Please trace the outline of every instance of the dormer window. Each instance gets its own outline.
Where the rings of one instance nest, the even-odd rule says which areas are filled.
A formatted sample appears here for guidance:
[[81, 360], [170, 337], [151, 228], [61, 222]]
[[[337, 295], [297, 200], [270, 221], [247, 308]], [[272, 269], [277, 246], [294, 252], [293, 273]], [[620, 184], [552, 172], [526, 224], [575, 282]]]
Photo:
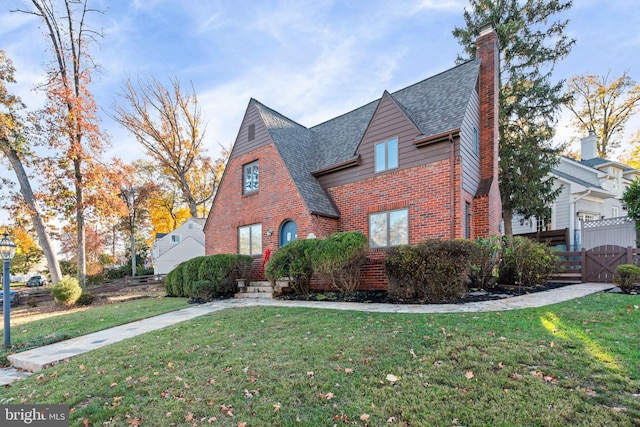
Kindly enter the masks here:
[[375, 145], [375, 172], [382, 172], [390, 169], [394, 169], [398, 167], [398, 137], [379, 143]]
[[259, 166], [257, 160], [243, 166], [243, 193], [246, 194], [257, 192], [259, 188]]
[[174, 243], [180, 243], [181, 239], [181, 235], [176, 234], [172, 234], [171, 237], [171, 242]]

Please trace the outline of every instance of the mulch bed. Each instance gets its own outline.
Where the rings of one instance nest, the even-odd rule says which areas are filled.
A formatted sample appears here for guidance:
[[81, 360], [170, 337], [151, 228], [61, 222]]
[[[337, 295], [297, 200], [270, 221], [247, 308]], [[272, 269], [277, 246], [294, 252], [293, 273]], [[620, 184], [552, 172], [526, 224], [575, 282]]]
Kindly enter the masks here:
[[561, 287], [566, 286], [566, 283], [549, 283], [543, 286], [531, 287], [522, 287], [502, 285], [498, 285], [486, 291], [483, 290], [473, 291], [454, 301], [423, 301], [415, 299], [391, 299], [386, 291], [357, 291], [348, 295], [337, 292], [313, 292], [307, 295], [293, 294], [285, 294], [278, 297], [278, 299], [288, 300], [309, 301], [325, 301], [348, 302], [371, 303], [410, 304], [427, 304], [431, 303], [460, 304], [476, 302], [496, 300], [509, 297], [544, 291]]

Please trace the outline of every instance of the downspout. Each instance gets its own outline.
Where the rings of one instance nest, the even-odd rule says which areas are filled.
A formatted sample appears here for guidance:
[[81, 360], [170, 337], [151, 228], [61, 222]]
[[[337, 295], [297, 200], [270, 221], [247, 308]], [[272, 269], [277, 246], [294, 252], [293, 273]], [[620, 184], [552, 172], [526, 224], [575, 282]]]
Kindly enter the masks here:
[[455, 145], [452, 133], [450, 133], [448, 137], [450, 144], [450, 185], [451, 189], [450, 196], [451, 215], [450, 224], [450, 239], [454, 240], [455, 236], [455, 187], [455, 174], [454, 153]]
[[592, 190], [591, 188], [588, 188], [586, 192], [572, 201], [572, 206], [571, 221], [574, 223], [570, 225], [572, 229], [573, 238], [574, 242], [573, 241], [574, 250], [577, 250], [576, 243], [576, 224], [575, 224], [577, 220], [576, 216], [577, 214], [576, 210], [576, 206], [577, 202], [586, 197], [589, 196]]

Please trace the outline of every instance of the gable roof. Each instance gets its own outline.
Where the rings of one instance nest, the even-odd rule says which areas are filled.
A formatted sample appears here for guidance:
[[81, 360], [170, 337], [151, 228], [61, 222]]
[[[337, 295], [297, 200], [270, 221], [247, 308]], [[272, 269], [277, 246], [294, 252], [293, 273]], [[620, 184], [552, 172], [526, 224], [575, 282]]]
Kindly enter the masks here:
[[[338, 218], [339, 212], [317, 180], [310, 172], [316, 171], [353, 160], [360, 143], [382, 97], [347, 113], [310, 128], [305, 127], [252, 98], [249, 103], [255, 105], [269, 134], [302, 198], [312, 213]], [[390, 94], [392, 98], [421, 133], [418, 137], [435, 135], [460, 128], [470, 99], [478, 78], [480, 61], [472, 60]]]

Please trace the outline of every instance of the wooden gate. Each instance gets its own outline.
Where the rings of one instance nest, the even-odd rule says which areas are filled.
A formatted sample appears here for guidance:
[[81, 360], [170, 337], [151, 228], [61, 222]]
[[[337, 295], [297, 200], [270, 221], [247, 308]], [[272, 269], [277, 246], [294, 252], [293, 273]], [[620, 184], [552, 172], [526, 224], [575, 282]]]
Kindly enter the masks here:
[[634, 256], [640, 252], [639, 250], [631, 247], [626, 248], [615, 245], [602, 245], [586, 251], [582, 260], [583, 282], [599, 282], [612, 283], [615, 270], [618, 265], [623, 264], [632, 264], [634, 260]]

